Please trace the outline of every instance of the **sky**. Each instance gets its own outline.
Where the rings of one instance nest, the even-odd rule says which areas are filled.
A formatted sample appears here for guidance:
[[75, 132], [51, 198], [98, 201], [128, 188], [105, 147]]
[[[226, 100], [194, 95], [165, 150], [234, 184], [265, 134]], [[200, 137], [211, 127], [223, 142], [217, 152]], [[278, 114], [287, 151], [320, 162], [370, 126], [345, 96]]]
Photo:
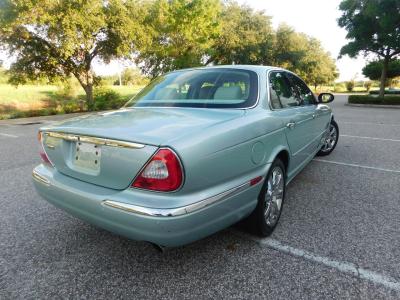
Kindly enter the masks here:
[[[293, 27], [296, 31], [304, 33], [320, 40], [324, 48], [336, 59], [342, 46], [346, 43], [346, 31], [337, 25], [337, 20], [341, 14], [338, 8], [340, 0], [238, 0], [239, 3], [246, 4], [258, 10], [263, 10], [265, 14], [272, 17], [272, 23], [275, 29], [281, 23], [285, 23]], [[365, 79], [362, 75], [361, 70], [367, 61], [361, 56], [356, 59], [351, 59], [346, 56], [336, 62], [340, 75], [338, 81], [354, 79]], [[93, 67], [96, 73], [100, 75], [112, 75], [118, 73], [129, 64], [114, 61], [107, 65], [103, 64], [96, 60]], [[0, 55], [0, 60], [5, 60], [5, 66], [7, 66], [7, 60], [1, 52]]]
[[[324, 49], [330, 52], [333, 58], [337, 59], [342, 46], [346, 44], [346, 31], [337, 25], [337, 20], [340, 16], [340, 12], [338, 9], [341, 0], [246, 0], [239, 0], [240, 4], [241, 2], [259, 10], [264, 10], [265, 14], [272, 17], [272, 23], [275, 29], [281, 23], [285, 23], [293, 27], [296, 31], [304, 33], [320, 40]], [[366, 62], [362, 55], [355, 59], [351, 59], [347, 56], [337, 60], [336, 64], [340, 74], [338, 81], [349, 80], [353, 78], [360, 79], [364, 79], [361, 71]]]

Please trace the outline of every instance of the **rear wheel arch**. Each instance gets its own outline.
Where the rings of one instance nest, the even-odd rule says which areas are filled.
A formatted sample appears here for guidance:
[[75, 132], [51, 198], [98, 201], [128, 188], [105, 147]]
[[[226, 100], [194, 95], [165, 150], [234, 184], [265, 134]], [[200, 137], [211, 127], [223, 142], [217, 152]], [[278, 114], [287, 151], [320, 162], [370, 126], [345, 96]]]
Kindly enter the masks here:
[[277, 158], [279, 158], [281, 160], [285, 167], [285, 171], [287, 175], [289, 163], [290, 160], [289, 153], [287, 150], [281, 150], [276, 156], [274, 160]]

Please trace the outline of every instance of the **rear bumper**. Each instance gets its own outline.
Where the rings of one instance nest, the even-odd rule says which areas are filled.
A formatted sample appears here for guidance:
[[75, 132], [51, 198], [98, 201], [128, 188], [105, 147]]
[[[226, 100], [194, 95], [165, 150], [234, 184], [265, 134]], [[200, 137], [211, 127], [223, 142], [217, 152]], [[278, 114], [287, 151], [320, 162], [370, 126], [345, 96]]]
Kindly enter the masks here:
[[147, 241], [164, 246], [177, 246], [189, 243], [202, 238], [229, 226], [251, 213], [257, 203], [257, 198], [262, 181], [252, 187], [246, 182], [211, 197], [196, 199], [193, 203], [177, 207], [145, 207], [141, 205], [136, 205], [135, 200], [141, 195], [130, 191], [116, 191], [80, 181], [61, 174], [54, 169], [40, 164], [33, 171], [34, 184], [38, 193], [49, 202], [60, 208], [81, 219], [110, 231], [135, 240]]

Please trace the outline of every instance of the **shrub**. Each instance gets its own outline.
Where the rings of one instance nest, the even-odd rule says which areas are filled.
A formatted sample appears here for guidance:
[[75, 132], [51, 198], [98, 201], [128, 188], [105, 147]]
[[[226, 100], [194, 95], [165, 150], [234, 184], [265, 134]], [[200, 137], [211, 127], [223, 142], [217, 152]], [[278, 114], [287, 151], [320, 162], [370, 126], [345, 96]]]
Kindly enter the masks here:
[[348, 99], [348, 102], [354, 104], [377, 104], [396, 105], [400, 105], [400, 96], [386, 96], [383, 98], [373, 96], [365, 95], [350, 95]]
[[[387, 89], [386, 91], [385, 89], [385, 94], [390, 95], [400, 95], [400, 90], [398, 89]], [[369, 94], [372, 95], [379, 95], [379, 90], [373, 90], [375, 91], [370, 91]]]
[[100, 110], [117, 109], [121, 107], [125, 104], [126, 100], [121, 97], [119, 93], [113, 90], [106, 88], [102, 87], [95, 91], [94, 100], [94, 110]]
[[352, 92], [355, 86], [355, 82], [352, 80], [347, 82], [346, 83], [346, 87], [347, 91]]
[[78, 94], [81, 88], [78, 82], [72, 78], [68, 78], [67, 80], [59, 82], [58, 84], [59, 90], [54, 94], [58, 97], [56, 98], [70, 99], [75, 98]]
[[83, 111], [83, 106], [81, 103], [82, 101], [73, 100], [71, 101], [63, 101], [60, 105], [60, 112], [63, 113], [67, 113], [65, 114], [72, 113], [82, 111]]
[[344, 84], [342, 83], [338, 84], [335, 84], [334, 88], [334, 92], [342, 92], [346, 91], [346, 88]]
[[371, 81], [367, 81], [365, 84], [365, 89], [366, 87], [367, 92], [369, 92], [372, 85], [372, 82]]
[[47, 108], [43, 109], [34, 110], [20, 111], [15, 111], [7, 115], [7, 119], [23, 118], [32, 117], [44, 116], [55, 115], [59, 113], [59, 112], [57, 109], [53, 108]]

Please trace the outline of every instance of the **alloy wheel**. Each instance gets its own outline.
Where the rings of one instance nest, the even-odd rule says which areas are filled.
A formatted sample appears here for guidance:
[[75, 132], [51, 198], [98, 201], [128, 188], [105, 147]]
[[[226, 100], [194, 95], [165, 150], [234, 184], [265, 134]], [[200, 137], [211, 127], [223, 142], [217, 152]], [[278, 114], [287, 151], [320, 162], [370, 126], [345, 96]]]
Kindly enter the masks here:
[[338, 136], [336, 128], [333, 124], [330, 124], [329, 132], [327, 135], [323, 145], [321, 149], [322, 152], [328, 152], [333, 149], [337, 141]]
[[284, 194], [284, 172], [279, 166], [275, 166], [268, 178], [265, 201], [265, 206], [264, 217], [267, 225], [271, 227], [275, 226], [279, 218], [281, 212]]

